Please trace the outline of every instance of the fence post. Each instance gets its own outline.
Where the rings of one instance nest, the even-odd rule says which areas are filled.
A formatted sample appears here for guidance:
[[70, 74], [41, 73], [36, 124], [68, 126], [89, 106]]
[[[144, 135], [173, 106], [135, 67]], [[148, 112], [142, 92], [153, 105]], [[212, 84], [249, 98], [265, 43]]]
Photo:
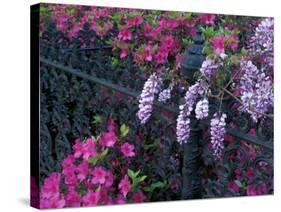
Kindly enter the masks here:
[[[200, 170], [199, 158], [200, 160], [200, 149], [199, 147], [200, 131], [198, 128], [199, 122], [194, 115], [191, 115], [191, 127], [190, 136], [187, 142], [183, 146], [184, 158], [183, 156], [182, 178], [182, 199], [188, 199], [201, 198], [201, 186], [199, 168]], [[190, 84], [192, 84], [195, 82], [194, 73], [200, 69], [205, 57], [202, 53], [204, 46], [204, 39], [200, 28], [197, 28], [196, 34], [193, 38], [193, 43], [183, 57], [182, 64], [182, 73]]]
[[190, 137], [187, 143], [186, 142], [183, 146], [184, 158], [183, 156], [182, 178], [183, 178], [182, 183], [182, 199], [195, 199], [200, 198], [202, 197], [201, 192], [201, 179], [199, 171], [200, 166], [199, 161], [201, 153], [199, 145], [200, 133], [201, 133], [199, 128], [198, 127], [198, 120], [196, 120], [194, 116], [191, 119], [191, 124]]

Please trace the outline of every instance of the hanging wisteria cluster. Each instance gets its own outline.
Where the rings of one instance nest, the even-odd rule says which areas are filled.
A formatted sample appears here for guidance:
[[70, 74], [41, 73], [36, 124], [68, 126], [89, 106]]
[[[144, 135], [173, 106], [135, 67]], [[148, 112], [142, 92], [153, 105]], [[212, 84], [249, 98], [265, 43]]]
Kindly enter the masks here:
[[242, 105], [240, 107], [241, 111], [249, 113], [254, 121], [257, 122], [259, 118], [261, 118], [267, 111], [269, 107], [273, 105], [273, 96], [272, 83], [270, 79], [264, 72], [262, 69], [258, 69], [251, 61], [242, 61], [240, 65], [242, 73], [244, 73], [240, 81], [240, 85]]
[[198, 119], [202, 119], [206, 117], [208, 117], [209, 113], [209, 102], [207, 98], [203, 98], [205, 99], [198, 101], [198, 104], [197, 102], [195, 110], [196, 118]]
[[210, 81], [213, 75], [214, 75], [218, 68], [218, 64], [213, 60], [208, 58], [202, 63], [201, 69], [200, 67], [200, 71], [202, 75], [203, 76], [209, 81]]
[[213, 116], [213, 117], [210, 124], [211, 125], [210, 130], [211, 138], [211, 142], [212, 148], [214, 152], [213, 153], [216, 159], [220, 159], [222, 155], [222, 151], [224, 147], [223, 140], [224, 142], [225, 129], [226, 123], [225, 121], [227, 116], [223, 113], [224, 114], [220, 115], [217, 113], [216, 112]]
[[[179, 114], [177, 118], [176, 133], [178, 143], [182, 144], [188, 142], [190, 134], [190, 127], [192, 112], [194, 109], [195, 117], [199, 120], [209, 117], [209, 102], [208, 97], [214, 97], [221, 102], [225, 92], [230, 95], [239, 100], [240, 105], [238, 109], [249, 114], [255, 123], [266, 114], [270, 106], [273, 106], [273, 73], [268, 77], [268, 68], [273, 67], [273, 19], [267, 18], [262, 21], [257, 27], [254, 34], [249, 41], [248, 57], [242, 54], [234, 57], [230, 57], [225, 49], [228, 45], [233, 52], [238, 42], [233, 42], [234, 36], [220, 36], [211, 41], [215, 55], [207, 56], [199, 71], [199, 77], [195, 84], [191, 85], [186, 92], [184, 99], [184, 103], [179, 106]], [[165, 103], [171, 96], [171, 88], [164, 89], [160, 93], [160, 79], [153, 73], [145, 84], [141, 95], [139, 109], [137, 115], [143, 124], [147, 121], [150, 116], [155, 95], [159, 92], [158, 101]], [[223, 142], [224, 140], [226, 121], [227, 115], [220, 110], [213, 114], [210, 123], [211, 146], [216, 159], [220, 159], [224, 146]], [[230, 64], [234, 61], [235, 57], [242, 62], [237, 64], [240, 75], [239, 82], [234, 82]], [[251, 58], [256, 58], [257, 55], [262, 58], [261, 65], [257, 66], [251, 60]], [[227, 80], [226, 74], [228, 74], [230, 81], [225, 83], [226, 87], [220, 83], [216, 84], [217, 78]], [[235, 94], [231, 94], [231, 91], [226, 92], [229, 86], [237, 91]], [[214, 88], [216, 95], [212, 94]], [[231, 70], [225, 70], [226, 67]]]
[[165, 89], [159, 93], [158, 101], [161, 102], [167, 102], [171, 97], [171, 90], [172, 89], [168, 88], [166, 89]]
[[262, 55], [266, 54], [268, 64], [273, 67], [273, 38], [274, 22], [272, 18], [266, 18], [259, 24], [255, 31], [255, 33], [251, 38], [249, 43], [250, 49], [249, 49], [252, 54], [262, 54]]
[[179, 106], [180, 113], [177, 119], [177, 126], [176, 128], [177, 140], [180, 144], [185, 143], [187, 142], [189, 137], [190, 131], [190, 119], [189, 117], [193, 109], [193, 106], [198, 95], [202, 95], [204, 91], [199, 81], [192, 86], [190, 86], [188, 91], [186, 92], [185, 97], [185, 103]]
[[161, 78], [156, 75], [157, 74], [152, 74], [145, 83], [142, 91], [140, 96], [139, 103], [139, 111], [137, 112], [137, 116], [138, 118], [141, 122], [141, 124], [145, 124], [149, 118], [150, 118], [153, 107], [153, 102], [156, 94], [158, 94], [160, 90], [162, 82]]

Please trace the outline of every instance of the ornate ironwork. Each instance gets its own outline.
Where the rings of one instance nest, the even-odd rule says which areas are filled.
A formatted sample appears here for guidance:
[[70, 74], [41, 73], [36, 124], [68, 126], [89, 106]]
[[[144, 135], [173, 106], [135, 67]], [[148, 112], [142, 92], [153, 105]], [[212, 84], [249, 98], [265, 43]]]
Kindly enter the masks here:
[[[70, 40], [52, 24], [42, 33], [40, 40], [40, 82], [41, 89], [40, 100], [41, 104], [40, 113], [40, 154], [41, 182], [49, 173], [60, 169], [59, 163], [69, 152], [73, 141], [78, 137], [83, 138], [94, 133], [99, 133], [104, 129], [97, 123], [93, 124], [93, 115], [98, 114], [107, 117], [113, 114], [119, 121], [131, 125], [130, 132], [133, 139], [136, 134], [140, 132], [145, 135], [143, 139], [149, 144], [151, 139], [161, 139], [164, 145], [163, 156], [169, 158], [168, 164], [163, 164], [160, 159], [155, 164], [155, 169], [161, 169], [159, 179], [165, 179], [173, 173], [182, 173], [182, 190], [181, 195], [174, 198], [195, 198], [214, 196], [229, 196], [234, 194], [226, 187], [232, 179], [236, 169], [246, 170], [250, 167], [254, 167], [256, 180], [269, 178], [268, 182], [272, 182], [273, 170], [273, 121], [269, 118], [263, 120], [256, 124], [251, 122], [248, 116], [234, 109], [232, 100], [226, 101], [222, 108], [228, 115], [227, 133], [234, 140], [226, 143], [222, 162], [215, 162], [208, 147], [208, 139], [205, 135], [209, 125], [208, 121], [199, 122], [192, 122], [191, 141], [181, 149], [175, 140], [174, 132], [175, 116], [179, 113], [175, 103], [169, 106], [156, 102], [157, 109], [153, 112], [151, 121], [144, 127], [140, 127], [135, 117], [135, 113], [137, 109], [136, 100], [145, 81], [138, 68], [134, 63], [131, 55], [117, 67], [112, 67], [112, 58], [116, 56], [104, 39], [99, 38], [86, 24], [75, 39]], [[248, 146], [253, 144], [257, 157], [251, 159], [246, 153]], [[173, 198], [168, 191], [165, 197], [154, 197], [158, 200], [169, 198]], [[216, 193], [212, 188], [220, 188], [221, 193]], [[256, 135], [251, 135], [251, 129], [255, 129]], [[178, 163], [182, 155], [185, 156], [182, 162]], [[211, 172], [215, 167], [219, 171], [216, 173]], [[113, 29], [107, 37], [115, 33]], [[82, 46], [82, 42], [86, 42], [86, 46]], [[142, 145], [135, 148], [143, 149]], [[135, 158], [141, 162], [142, 158]], [[263, 171], [266, 165], [267, 172]], [[208, 180], [202, 183], [203, 178]]]

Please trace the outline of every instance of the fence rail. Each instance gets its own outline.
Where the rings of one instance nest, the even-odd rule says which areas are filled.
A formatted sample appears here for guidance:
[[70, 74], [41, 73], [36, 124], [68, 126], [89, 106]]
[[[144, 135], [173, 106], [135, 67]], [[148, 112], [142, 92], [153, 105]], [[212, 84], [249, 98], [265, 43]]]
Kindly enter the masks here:
[[[56, 62], [54, 62], [48, 59], [40, 57], [40, 62], [44, 64], [58, 69], [67, 73], [72, 74], [80, 78], [91, 82], [96, 83], [107, 88], [114, 90], [131, 97], [138, 98], [138, 97], [140, 93], [136, 91], [132, 91], [118, 85], [109, 82], [103, 79], [98, 78], [94, 76], [91, 76], [73, 68], [69, 66], [65, 66]], [[231, 135], [246, 141], [253, 144], [261, 146], [270, 151], [274, 150], [273, 149], [273, 143], [270, 141], [264, 141], [260, 140], [257, 136], [253, 136], [246, 133], [242, 133], [242, 132], [234, 128], [227, 126], [226, 128], [226, 132]], [[179, 112], [178, 108], [165, 105], [157, 101], [154, 105], [161, 109], [177, 114]], [[208, 125], [207, 121], [200, 122], [204, 125]]]

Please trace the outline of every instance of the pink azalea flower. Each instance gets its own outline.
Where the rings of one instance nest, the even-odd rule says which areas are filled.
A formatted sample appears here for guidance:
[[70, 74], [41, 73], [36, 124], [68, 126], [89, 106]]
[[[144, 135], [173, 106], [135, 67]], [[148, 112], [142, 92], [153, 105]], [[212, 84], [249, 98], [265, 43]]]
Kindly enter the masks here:
[[74, 146], [73, 144], [74, 156], [75, 158], [79, 158], [83, 153], [83, 146], [80, 140], [81, 139], [76, 139], [75, 142]]
[[114, 131], [108, 131], [110, 132], [103, 133], [100, 138], [99, 140], [99, 144], [104, 147], [113, 147], [117, 140], [117, 137]]
[[69, 171], [68, 172], [64, 174], [65, 179], [64, 181], [66, 185], [71, 186], [75, 186], [77, 184], [78, 180], [76, 175], [75, 174], [74, 167], [73, 169], [69, 169]]
[[214, 23], [216, 16], [217, 15], [209, 14], [205, 14], [203, 15], [199, 15], [199, 20], [200, 18], [201, 23], [206, 24], [214, 24]]
[[133, 194], [133, 198], [134, 202], [139, 203], [144, 201], [146, 197], [145, 196], [140, 190], [139, 192], [137, 192]]
[[231, 48], [233, 52], [236, 52], [238, 47], [239, 40], [238, 39], [238, 35], [236, 34], [232, 35], [226, 35], [226, 46]]
[[74, 159], [73, 155], [70, 155], [64, 159], [63, 162], [62, 166], [63, 168], [62, 174], [64, 175], [68, 175], [66, 174], [73, 171], [75, 166], [74, 163], [75, 157]]
[[106, 177], [105, 187], [109, 187], [112, 186], [114, 179], [114, 177], [111, 171], [108, 171]]
[[175, 42], [172, 36], [166, 36], [164, 40], [164, 44], [169, 48], [172, 48], [174, 46]]
[[84, 161], [80, 164], [79, 164], [77, 168], [76, 169], [77, 174], [77, 178], [81, 181], [85, 179], [86, 179], [86, 178], [88, 174], [88, 169], [89, 167], [88, 162]]
[[132, 145], [126, 142], [127, 143], [122, 144], [121, 146], [121, 150], [122, 154], [126, 157], [130, 157], [135, 156], [134, 147], [135, 149], [134, 145]]
[[89, 158], [97, 155], [96, 151], [95, 144], [94, 140], [92, 138], [88, 138], [84, 144], [83, 145], [83, 158], [84, 160], [88, 160]]
[[144, 19], [140, 16], [137, 16], [133, 18], [133, 22], [135, 26], [142, 24], [143, 20]]
[[45, 180], [41, 190], [41, 194], [40, 197], [44, 199], [54, 198], [58, 198], [60, 194], [60, 186], [61, 174], [59, 173], [54, 172], [48, 177]]
[[41, 199], [40, 202], [40, 208], [43, 209], [58, 208], [63, 208], [65, 205], [65, 200], [57, 197], [49, 199]]
[[247, 187], [247, 191], [246, 192], [248, 196], [252, 196], [257, 195], [257, 191], [255, 186], [253, 185], [248, 185]]
[[231, 181], [228, 183], [228, 187], [234, 191], [236, 193], [240, 192], [239, 191], [239, 186], [233, 181]]
[[247, 170], [247, 171], [246, 175], [247, 173], [247, 177], [250, 181], [251, 180], [254, 178], [254, 171], [253, 167], [249, 167]]
[[147, 45], [144, 51], [144, 57], [146, 61], [152, 61], [152, 46], [151, 45]]
[[107, 121], [108, 131], [110, 131], [115, 132], [117, 127], [115, 122], [114, 121], [110, 116], [109, 119]]
[[68, 207], [79, 207], [81, 204], [81, 196], [74, 190], [72, 190], [66, 194], [65, 197], [65, 205]]
[[132, 33], [126, 28], [121, 30], [120, 30], [118, 35], [118, 39], [125, 41], [127, 40], [131, 40], [132, 38]]
[[167, 20], [166, 24], [167, 22], [167, 26], [169, 29], [173, 29], [178, 27], [179, 26], [179, 22], [178, 21], [173, 19], [171, 19]]
[[154, 57], [157, 64], [164, 64], [168, 56], [167, 53], [163, 52], [164, 51], [159, 50], [155, 55]]
[[125, 58], [127, 55], [128, 57], [129, 51], [128, 49], [121, 49], [120, 58]]
[[101, 167], [96, 167], [92, 172], [93, 177], [92, 178], [91, 183], [94, 184], [104, 184], [106, 180], [106, 176], [107, 174], [105, 170]]
[[219, 35], [221, 36], [216, 37], [211, 40], [211, 42], [213, 45], [214, 49], [217, 54], [220, 54], [225, 52], [224, 45], [224, 39], [225, 39], [224, 35]]
[[118, 204], [125, 204], [126, 202], [123, 196], [124, 195], [119, 194], [115, 200], [115, 203]]
[[99, 198], [99, 194], [98, 192], [88, 191], [88, 193], [82, 198], [83, 206], [94, 206], [98, 204], [99, 200], [100, 196]]
[[131, 189], [131, 184], [127, 175], [126, 174], [120, 182], [118, 186], [118, 187], [123, 195], [125, 198], [126, 196]]

